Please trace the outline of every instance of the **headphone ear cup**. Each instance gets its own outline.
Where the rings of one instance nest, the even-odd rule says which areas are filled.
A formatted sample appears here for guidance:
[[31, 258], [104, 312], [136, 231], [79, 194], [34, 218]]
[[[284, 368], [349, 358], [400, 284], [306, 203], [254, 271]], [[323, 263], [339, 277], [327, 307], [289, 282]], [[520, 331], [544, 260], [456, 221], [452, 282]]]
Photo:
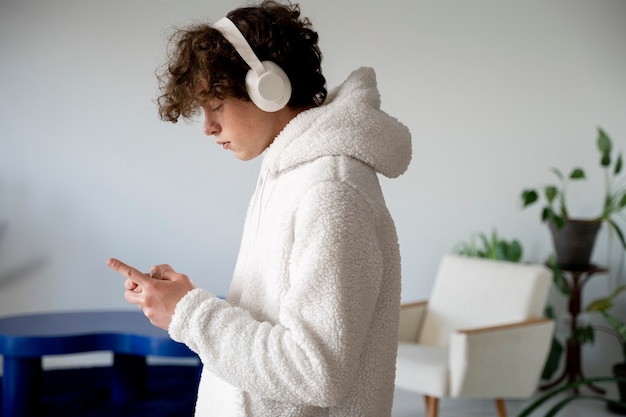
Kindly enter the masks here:
[[255, 105], [262, 110], [268, 112], [275, 112], [285, 107], [288, 103], [291, 96], [292, 88], [289, 79], [284, 71], [278, 65], [271, 61], [263, 61], [262, 64], [266, 71], [259, 75], [253, 70], [248, 71], [245, 81], [247, 91], [250, 98]]

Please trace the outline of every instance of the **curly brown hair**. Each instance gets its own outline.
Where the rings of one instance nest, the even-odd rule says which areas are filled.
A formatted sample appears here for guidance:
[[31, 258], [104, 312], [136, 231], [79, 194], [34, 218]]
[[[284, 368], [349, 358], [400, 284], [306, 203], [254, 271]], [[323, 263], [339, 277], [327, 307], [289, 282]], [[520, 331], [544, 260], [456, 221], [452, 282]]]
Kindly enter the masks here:
[[[245, 75], [250, 68], [218, 30], [207, 24], [197, 24], [175, 32], [170, 39], [167, 61], [161, 73], [157, 75], [162, 93], [157, 100], [160, 118], [174, 123], [181, 117], [188, 119], [198, 114], [202, 101], [208, 97], [224, 98], [232, 97], [250, 101], [245, 86]], [[318, 34], [313, 29], [309, 19], [301, 16], [299, 4], [284, 4], [271, 0], [265, 0], [257, 6], [237, 8], [226, 15], [240, 30], [261, 61], [268, 60], [275, 62], [287, 73], [292, 85], [292, 94], [288, 104], [291, 108], [303, 108], [321, 105], [327, 96], [326, 81], [321, 68], [322, 55], [318, 45]]]

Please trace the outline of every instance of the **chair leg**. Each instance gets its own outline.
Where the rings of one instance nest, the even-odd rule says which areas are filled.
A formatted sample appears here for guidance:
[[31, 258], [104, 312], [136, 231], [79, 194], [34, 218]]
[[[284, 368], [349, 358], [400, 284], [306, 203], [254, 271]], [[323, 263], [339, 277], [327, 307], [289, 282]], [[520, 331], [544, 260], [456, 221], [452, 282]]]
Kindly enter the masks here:
[[496, 399], [495, 400], [496, 407], [498, 414], [498, 416], [501, 417], [507, 417], [506, 409], [504, 400], [500, 398]]
[[438, 413], [438, 408], [439, 398], [425, 395], [424, 398], [425, 402], [425, 406], [427, 414], [427, 417], [437, 417]]

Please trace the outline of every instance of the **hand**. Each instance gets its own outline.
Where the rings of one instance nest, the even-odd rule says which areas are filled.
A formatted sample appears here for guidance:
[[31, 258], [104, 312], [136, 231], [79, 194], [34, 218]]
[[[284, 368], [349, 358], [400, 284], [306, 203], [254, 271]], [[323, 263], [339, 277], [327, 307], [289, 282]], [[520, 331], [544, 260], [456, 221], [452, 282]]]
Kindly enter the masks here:
[[151, 267], [149, 275], [142, 272], [114, 258], [107, 260], [107, 266], [126, 277], [125, 285], [125, 298], [129, 303], [136, 304], [150, 320], [153, 325], [168, 330], [176, 306], [183, 296], [193, 289], [194, 285], [186, 275], [177, 273], [168, 265], [159, 265]]

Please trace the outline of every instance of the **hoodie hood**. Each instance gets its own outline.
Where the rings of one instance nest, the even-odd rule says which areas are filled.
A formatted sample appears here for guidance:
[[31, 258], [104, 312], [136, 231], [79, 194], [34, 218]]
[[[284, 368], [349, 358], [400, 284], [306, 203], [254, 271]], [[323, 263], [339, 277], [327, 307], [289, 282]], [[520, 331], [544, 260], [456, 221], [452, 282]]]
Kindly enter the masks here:
[[411, 136], [408, 128], [396, 119], [380, 110], [381, 99], [377, 86], [374, 69], [364, 67], [353, 72], [344, 83], [330, 92], [325, 103], [321, 106], [302, 112], [289, 122], [267, 150], [262, 164], [261, 171], [279, 172], [324, 156], [350, 156], [368, 165], [377, 172], [389, 178], [397, 177], [405, 172], [411, 160]]

